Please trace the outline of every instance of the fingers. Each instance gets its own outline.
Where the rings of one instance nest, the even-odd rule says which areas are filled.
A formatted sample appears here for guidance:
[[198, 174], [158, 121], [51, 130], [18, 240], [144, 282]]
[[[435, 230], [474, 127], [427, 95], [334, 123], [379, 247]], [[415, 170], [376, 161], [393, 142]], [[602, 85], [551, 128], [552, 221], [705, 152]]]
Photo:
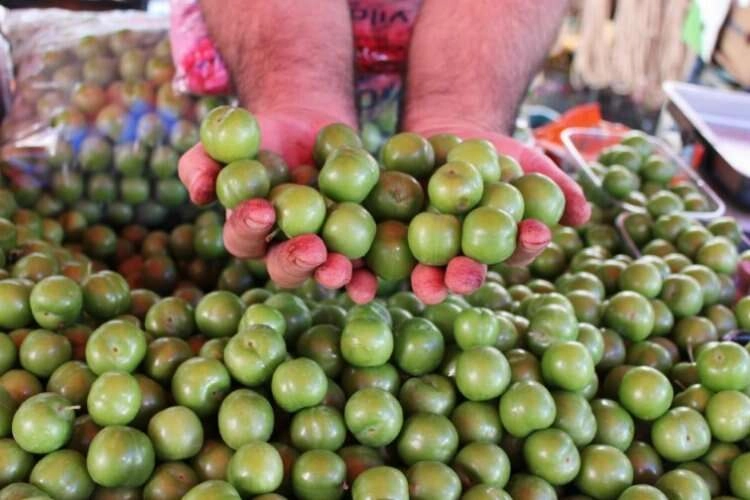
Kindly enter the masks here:
[[[266, 238], [275, 224], [275, 211], [266, 199], [252, 199], [244, 202], [228, 213], [224, 231], [224, 245], [230, 253], [240, 258], [259, 258], [266, 254], [266, 264], [270, 278], [282, 288], [295, 288], [312, 276], [324, 287], [334, 289], [346, 286], [347, 292], [355, 303], [367, 303], [376, 296], [378, 285], [377, 279], [373, 273], [342, 255], [328, 252], [321, 237], [311, 234], [298, 236], [268, 249]], [[417, 264], [411, 275], [412, 290], [426, 304], [436, 304], [444, 300], [448, 293], [469, 294], [481, 286], [486, 278], [487, 266], [461, 255], [451, 260], [445, 268]], [[584, 224], [590, 216], [590, 207], [579, 186], [544, 155], [504, 136], [496, 135], [491, 138], [500, 152], [516, 157], [526, 173], [537, 172], [550, 177], [562, 190], [566, 199], [566, 208], [561, 222], [570, 225]], [[279, 153], [291, 167], [309, 163], [315, 136], [304, 126], [291, 120], [268, 119], [258, 116], [263, 132], [262, 147]], [[202, 206], [215, 200], [215, 180], [222, 166], [207, 155], [199, 143], [184, 154], [179, 163], [179, 177], [188, 190], [192, 202]], [[537, 220], [524, 220], [519, 225], [516, 250], [507, 261], [508, 265], [520, 266], [528, 264], [544, 249], [551, 239], [550, 229]], [[298, 177], [306, 180], [316, 172], [302, 169]]]
[[197, 205], [205, 205], [214, 201], [216, 197], [215, 192], [215, 182], [221, 168], [220, 164], [208, 156], [200, 142], [187, 151], [180, 159], [178, 165], [178, 174], [181, 181], [188, 191], [191, 201]]
[[315, 234], [304, 234], [278, 244], [269, 250], [266, 259], [267, 271], [271, 280], [275, 282], [280, 288], [296, 288], [312, 275], [315, 269], [327, 261], [327, 251], [323, 240]]
[[509, 259], [505, 263], [512, 266], [524, 266], [529, 264], [535, 257], [541, 253], [551, 240], [551, 231], [546, 225], [539, 221], [532, 219], [526, 219], [521, 221], [518, 227], [518, 234], [517, 238], [516, 249]]
[[351, 261], [341, 253], [329, 252], [325, 262], [314, 271], [314, 279], [322, 286], [329, 289], [338, 289], [348, 284], [352, 278], [353, 269]]
[[431, 305], [441, 303], [447, 296], [448, 290], [445, 284], [445, 272], [443, 268], [439, 267], [429, 266], [422, 264], [417, 264], [413, 270], [411, 276], [411, 284], [413, 293], [426, 305]]
[[569, 176], [564, 172], [548, 157], [535, 149], [528, 147], [509, 137], [496, 135], [491, 138], [498, 151], [516, 158], [525, 173], [537, 173], [545, 175], [554, 181], [560, 188], [565, 196], [566, 204], [565, 211], [561, 220], [563, 225], [578, 226], [588, 221], [591, 212], [590, 207], [580, 186]]
[[265, 255], [267, 246], [266, 238], [274, 226], [275, 220], [275, 212], [270, 202], [262, 198], [246, 200], [232, 210], [227, 212], [227, 217], [223, 231], [223, 237], [224, 245], [228, 252], [236, 257], [244, 259], [259, 258]]
[[445, 270], [444, 282], [448, 290], [453, 293], [464, 295], [472, 293], [482, 285], [486, 277], [487, 270], [487, 266], [468, 257], [462, 256], [457, 256], [450, 260]]
[[565, 211], [561, 220], [562, 225], [579, 226], [590, 220], [591, 209], [580, 186], [564, 172], [549, 158], [542, 153], [526, 146], [511, 137], [486, 132], [469, 125], [459, 126], [451, 126], [448, 122], [447, 126], [435, 126], [415, 130], [428, 130], [422, 133], [428, 137], [437, 133], [453, 133], [465, 139], [470, 138], [485, 138], [491, 141], [499, 152], [517, 159], [525, 173], [539, 173], [550, 177], [562, 190], [566, 200]]
[[350, 280], [346, 287], [347, 293], [353, 302], [360, 304], [366, 304], [374, 299], [376, 295], [378, 287], [378, 283], [374, 274], [371, 271], [361, 268], [354, 271]]
[[564, 194], [566, 202], [564, 214], [561, 220], [561, 224], [572, 226], [580, 226], [589, 220], [591, 213], [591, 209], [580, 186], [564, 172], [547, 156], [530, 148], [523, 148], [518, 159], [523, 170], [528, 173], [534, 172], [546, 175], [558, 185]]

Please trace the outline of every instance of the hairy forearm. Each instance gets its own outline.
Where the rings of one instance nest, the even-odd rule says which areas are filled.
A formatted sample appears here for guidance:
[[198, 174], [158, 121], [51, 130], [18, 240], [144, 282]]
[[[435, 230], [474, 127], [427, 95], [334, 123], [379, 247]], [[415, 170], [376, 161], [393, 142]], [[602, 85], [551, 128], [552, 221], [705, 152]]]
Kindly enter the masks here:
[[254, 111], [262, 112], [301, 107], [323, 110], [348, 122], [354, 122], [353, 93], [353, 50], [351, 24], [346, 0], [216, 0], [200, 0], [209, 31], [231, 72], [237, 92], [242, 103]]
[[445, 0], [424, 0], [415, 26], [410, 49], [405, 119], [405, 127], [413, 129], [435, 126], [468, 125], [498, 132], [509, 132], [518, 103], [552, 42], [567, 6], [567, 0], [477, 0], [465, 1]]

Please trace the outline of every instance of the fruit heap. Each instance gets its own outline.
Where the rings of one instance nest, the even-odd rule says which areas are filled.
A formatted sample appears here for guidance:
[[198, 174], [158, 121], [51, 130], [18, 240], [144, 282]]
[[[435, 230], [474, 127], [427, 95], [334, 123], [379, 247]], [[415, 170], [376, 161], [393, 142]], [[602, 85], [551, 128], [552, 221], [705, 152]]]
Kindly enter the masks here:
[[[133, 222], [153, 227], [170, 225], [176, 220], [191, 220], [197, 211], [189, 204], [186, 190], [177, 177], [178, 157], [198, 141], [198, 123], [208, 111], [222, 102], [219, 98], [192, 99], [174, 92], [171, 82], [174, 70], [171, 60], [168, 36], [163, 32], [145, 34], [124, 30], [108, 36], [85, 36], [72, 48], [44, 52], [38, 68], [32, 60], [21, 69], [18, 94], [14, 97], [12, 112], [4, 121], [3, 134], [5, 142], [18, 141], [19, 148], [10, 150], [2, 170], [9, 179], [20, 204], [47, 216], [56, 216], [68, 208], [76, 208], [92, 224], [102, 221], [118, 226]], [[23, 68], [36, 68], [31, 74], [24, 74]], [[43, 146], [44, 154], [40, 155], [36, 144]]]
[[[75, 208], [53, 218], [19, 206], [17, 193], [0, 187], [0, 433], [0, 498], [248, 498], [273, 499], [540, 498], [653, 499], [676, 498], [750, 498], [750, 359], [741, 331], [750, 329], [750, 299], [737, 291], [736, 267], [750, 261], [750, 254], [736, 252], [740, 234], [736, 222], [726, 217], [703, 226], [681, 215], [628, 214], [623, 220], [624, 237], [636, 241], [643, 257], [624, 255], [623, 240], [613, 224], [617, 209], [593, 207], [592, 221], [580, 229], [553, 226], [551, 243], [527, 269], [502, 263], [490, 266], [485, 284], [467, 296], [450, 295], [440, 304], [426, 305], [396, 282], [382, 282], [380, 297], [366, 305], [354, 305], [346, 295], [322, 288], [311, 280], [291, 292], [263, 282], [263, 261], [228, 260], [221, 239], [221, 218], [213, 211], [168, 232], [132, 225], [116, 230], [102, 224], [90, 225]], [[378, 223], [382, 215], [366, 197], [362, 205]]]
[[[524, 174], [513, 159], [498, 154], [490, 141], [466, 140], [447, 134], [426, 138], [414, 133], [399, 133], [385, 142], [380, 154], [382, 166], [364, 149], [358, 133], [343, 124], [331, 124], [319, 130], [312, 155], [316, 166], [295, 167], [290, 173], [299, 183], [287, 182], [269, 162], [269, 152], [259, 152], [260, 131], [254, 116], [244, 109], [221, 105], [210, 112], [200, 127], [201, 151], [188, 153], [179, 174], [198, 204], [206, 204], [217, 198], [226, 209], [247, 214], [245, 221], [252, 218], [253, 240], [234, 241], [232, 232], [225, 233], [225, 245], [232, 254], [259, 259], [267, 254], [268, 271], [273, 281], [281, 286], [294, 287], [306, 273], [316, 270], [317, 281], [330, 288], [339, 288], [351, 282], [380, 279], [398, 282], [411, 276], [411, 285], [420, 296], [435, 304], [446, 298], [444, 293], [433, 296], [422, 292], [437, 275], [454, 293], [468, 293], [481, 284], [487, 267], [507, 260], [515, 253], [518, 225], [557, 225], [566, 205], [562, 190], [544, 174]], [[200, 168], [189, 168], [192, 154], [208, 154]], [[374, 296], [352, 294], [354, 300], [365, 304]], [[475, 284], [465, 277], [468, 268], [479, 275]], [[293, 261], [285, 257], [302, 246]], [[278, 245], [266, 245], [277, 237]]]
[[161, 294], [182, 293], [199, 293], [203, 290], [225, 289], [240, 294], [257, 282], [264, 283], [267, 277], [262, 262], [231, 260], [224, 249], [221, 236], [223, 219], [215, 212], [207, 211], [196, 218], [193, 224], [179, 224], [169, 231], [149, 230], [142, 226], [128, 224], [118, 231], [104, 224], [90, 225], [79, 211], [69, 210], [55, 218], [42, 216], [31, 210], [18, 207], [11, 192], [0, 188], [0, 227], [4, 233], [0, 239], [9, 242], [17, 241], [20, 245], [8, 254], [0, 252], [0, 263], [13, 262], [3, 277], [36, 277], [59, 273], [78, 280], [93, 271], [107, 269], [117, 270], [126, 280], [131, 288], [142, 288]]
[[[647, 213], [619, 214], [618, 206], [593, 206], [592, 221], [577, 230], [556, 225], [563, 202], [558, 189], [544, 178], [529, 176], [483, 141], [399, 134], [385, 142], [378, 162], [364, 151], [355, 132], [339, 124], [324, 128], [317, 138], [313, 166], [289, 169], [279, 155], [258, 150], [259, 133], [252, 115], [209, 99], [193, 103], [169, 89], [166, 42], [157, 37], [147, 43], [127, 31], [108, 37], [86, 38], [74, 49], [47, 54], [39, 78], [52, 78], [63, 90], [22, 84], [14, 114], [25, 115], [32, 105], [62, 133], [52, 155], [0, 174], [0, 498], [135, 498], [382, 499], [593, 498], [597, 499], [750, 498], [750, 361], [744, 332], [750, 329], [750, 305], [740, 270], [750, 266], [750, 253], [736, 250], [742, 239], [736, 221], [722, 217], [703, 226], [681, 212], [702, 207], [696, 187], [677, 179], [638, 132], [602, 155], [599, 171], [614, 195], [648, 207]], [[176, 158], [200, 137], [219, 174], [207, 195], [234, 212], [250, 200], [273, 215], [258, 239], [258, 259], [230, 258], [222, 236], [223, 216], [210, 209], [182, 223], [168, 207], [187, 195], [175, 180]], [[312, 236], [354, 270], [378, 276], [378, 297], [364, 306], [312, 280], [286, 291], [272, 253], [293, 239]], [[485, 283], [471, 293], [427, 305], [408, 289], [407, 277], [415, 266], [439, 266], [468, 255], [487, 267]], [[511, 266], [515, 227], [531, 217], [551, 227], [552, 241], [528, 267]], [[143, 173], [177, 187], [165, 198], [160, 181], [149, 187]], [[620, 191], [622, 178], [647, 196]], [[206, 117], [200, 134], [192, 121]], [[29, 181], [54, 178], [48, 186]], [[157, 196], [141, 203], [144, 191]]]
[[605, 193], [612, 198], [643, 208], [654, 217], [675, 212], [706, 212], [711, 210], [710, 202], [703, 193], [699, 191], [691, 180], [682, 175], [674, 161], [659, 152], [647, 135], [639, 131], [633, 131], [624, 135], [620, 143], [603, 149], [595, 162], [591, 163], [590, 168], [597, 177]]
[[[623, 217], [622, 224], [628, 238], [637, 246], [639, 253], [659, 256], [667, 263], [673, 272], [678, 272], [694, 263], [710, 268], [725, 279], [731, 279], [737, 267], [738, 254], [737, 247], [743, 244], [743, 236], [735, 220], [730, 217], [719, 217], [704, 225], [679, 213], [658, 216], [655, 220], [647, 214], [628, 214]], [[701, 283], [704, 287], [709, 284]]]

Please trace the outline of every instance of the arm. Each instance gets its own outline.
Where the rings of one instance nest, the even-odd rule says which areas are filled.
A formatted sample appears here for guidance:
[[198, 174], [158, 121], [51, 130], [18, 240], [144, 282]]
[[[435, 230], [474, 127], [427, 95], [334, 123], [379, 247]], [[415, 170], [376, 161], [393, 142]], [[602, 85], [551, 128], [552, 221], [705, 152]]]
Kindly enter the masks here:
[[[343, 122], [356, 127], [353, 93], [353, 45], [347, 0], [220, 0], [201, 0], [202, 7], [207, 26], [232, 75], [241, 103], [253, 112], [261, 128], [261, 148], [279, 153], [291, 167], [311, 163], [313, 146], [318, 130], [329, 123]], [[348, 283], [352, 275], [352, 264], [342, 256], [327, 252], [323, 241], [316, 235], [304, 235], [267, 247], [266, 238], [275, 225], [275, 211], [266, 199], [251, 199], [228, 211], [223, 233], [223, 241], [228, 252], [240, 258], [265, 258], [269, 275], [284, 288], [297, 286], [314, 274], [318, 282], [330, 288], [338, 288]], [[195, 203], [205, 204], [215, 200], [215, 180], [221, 167], [197, 144], [180, 159], [179, 174]], [[371, 285], [362, 301], [371, 299], [376, 290]]]
[[[490, 140], [500, 152], [516, 158], [525, 172], [538, 172], [548, 176], [559, 185], [566, 198], [566, 207], [562, 222], [571, 225], [584, 224], [590, 216], [590, 208], [580, 187], [544, 155], [519, 143], [506, 135], [512, 128], [517, 106], [554, 37], [567, 5], [566, 0], [478, 0], [459, 2], [452, 0], [424, 0], [414, 31], [410, 49], [404, 128], [428, 136], [441, 133], [452, 133], [464, 138], [481, 138]], [[451, 261], [445, 269], [422, 266], [412, 276], [412, 287], [417, 294], [435, 303], [443, 299], [448, 290], [458, 293], [468, 293], [483, 282], [486, 269], [470, 259], [460, 257]], [[529, 264], [547, 245], [551, 238], [550, 230], [541, 222], [529, 219], [519, 225], [516, 250], [507, 263], [518, 266]]]
[[243, 105], [260, 114], [301, 109], [322, 112], [340, 121], [355, 125], [356, 119], [353, 103], [353, 41], [347, 0], [330, 0], [323, 2], [315, 0], [202, 0], [201, 5], [209, 31], [232, 73], [237, 92]]
[[[451, 0], [425, 0], [416, 24], [410, 51], [405, 128], [428, 136], [437, 133], [453, 133], [465, 138], [477, 137], [491, 140], [500, 152], [516, 158], [525, 172], [544, 173], [559, 185], [566, 197], [566, 207], [562, 223], [575, 226], [585, 223], [590, 215], [590, 208], [580, 187], [544, 155], [506, 136], [512, 125], [516, 108], [529, 81], [550, 44], [567, 4], [566, 0], [477, 0], [470, 2], [455, 2]], [[520, 233], [517, 254], [510, 260], [516, 264], [527, 263], [546, 246], [550, 233], [537, 225]]]
[[474, 0], [470, 2], [457, 2], [453, 0], [425, 0], [416, 22], [410, 49], [405, 124], [408, 129], [418, 130], [438, 123], [479, 128], [492, 132], [507, 133], [511, 130], [518, 103], [552, 42], [567, 6], [567, 0]]

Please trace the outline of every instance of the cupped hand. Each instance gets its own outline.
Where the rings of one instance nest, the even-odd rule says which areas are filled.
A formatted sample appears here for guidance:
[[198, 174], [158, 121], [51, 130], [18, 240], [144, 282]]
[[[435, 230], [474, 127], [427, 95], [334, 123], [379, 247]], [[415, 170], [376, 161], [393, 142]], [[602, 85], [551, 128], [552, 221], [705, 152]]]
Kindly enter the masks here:
[[[538, 173], [546, 175], [559, 186], [565, 197], [565, 210], [561, 220], [562, 225], [578, 226], [587, 222], [591, 213], [591, 209], [580, 186], [571, 178], [556, 166], [554, 162], [542, 153], [507, 136], [486, 130], [471, 124], [449, 125], [441, 123], [417, 123], [408, 125], [408, 129], [419, 133], [425, 137], [441, 134], [453, 134], [464, 139], [479, 138], [491, 141], [499, 153], [510, 156], [516, 159], [525, 173]], [[445, 269], [419, 265], [412, 275], [412, 289], [425, 303], [435, 303], [441, 301], [449, 291], [463, 294], [470, 293], [481, 285], [486, 274], [486, 267], [466, 257], [457, 257], [451, 261]], [[519, 223], [516, 250], [505, 263], [516, 266], [526, 266], [549, 244], [551, 237], [550, 229], [538, 220], [526, 219]]]
[[[300, 108], [289, 108], [263, 113], [255, 113], [261, 133], [261, 149], [271, 151], [280, 155], [291, 169], [304, 164], [312, 164], [312, 151], [318, 131], [327, 124], [348, 121], [322, 111]], [[179, 167], [179, 175], [189, 192], [192, 202], [199, 205], [205, 205], [215, 200], [215, 181], [221, 168], [220, 164], [209, 157], [199, 142], [181, 157]]]
[[[233, 209], [226, 211], [226, 221], [223, 232], [224, 245], [228, 252], [238, 258], [265, 258], [269, 274], [272, 280], [282, 287], [291, 288], [298, 286], [311, 277], [327, 288], [338, 288], [348, 285], [354, 275], [359, 278], [354, 283], [362, 283], [353, 288], [351, 295], [358, 302], [369, 301], [374, 297], [377, 286], [371, 279], [362, 279], [362, 272], [355, 273], [352, 263], [342, 255], [328, 252], [321, 238], [316, 235], [302, 235], [268, 247], [269, 240], [276, 221], [275, 212], [269, 201], [261, 198], [244, 201]], [[261, 149], [275, 152], [283, 158], [291, 170], [301, 165], [312, 164], [312, 153], [317, 133], [322, 127], [331, 123], [347, 121], [323, 112], [301, 108], [290, 108], [267, 113], [255, 113], [261, 132]], [[222, 166], [206, 154], [202, 145], [198, 143], [183, 155], [179, 163], [179, 177], [188, 190], [191, 201], [198, 205], [206, 205], [216, 200], [215, 183]]]

